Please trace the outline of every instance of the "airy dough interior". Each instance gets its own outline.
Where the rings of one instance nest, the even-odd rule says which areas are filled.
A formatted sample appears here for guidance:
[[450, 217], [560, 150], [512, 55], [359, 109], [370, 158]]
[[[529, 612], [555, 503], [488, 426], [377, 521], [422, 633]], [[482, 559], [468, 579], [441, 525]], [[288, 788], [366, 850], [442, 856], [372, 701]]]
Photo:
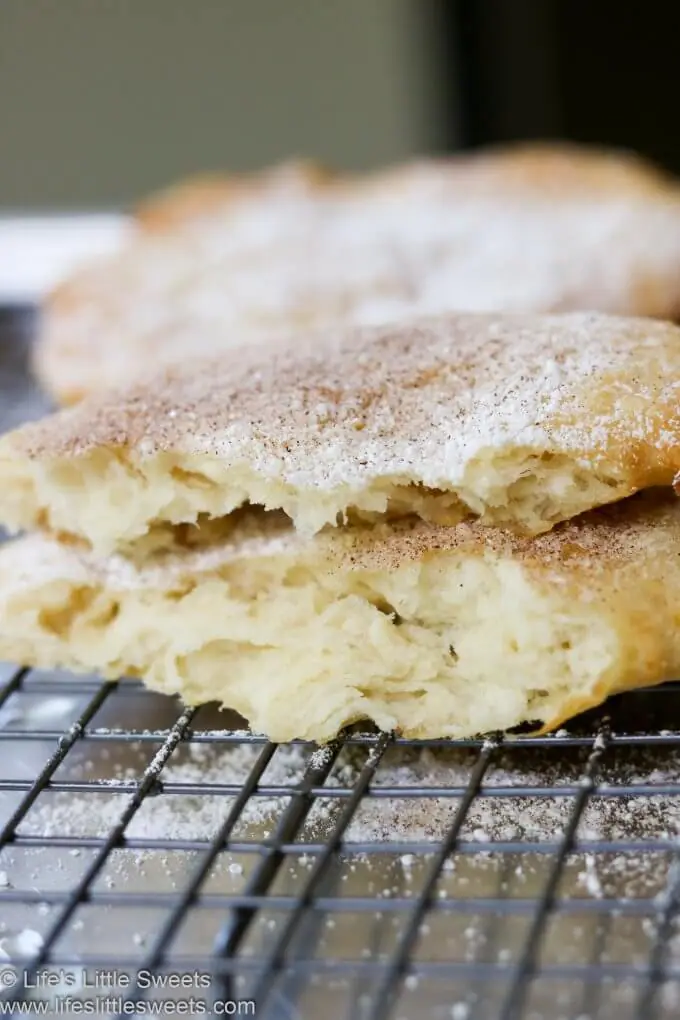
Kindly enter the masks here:
[[346, 484], [327, 489], [302, 489], [255, 473], [247, 463], [227, 466], [214, 456], [163, 452], [147, 458], [133, 451], [100, 448], [86, 455], [67, 459], [6, 461], [0, 467], [3, 519], [10, 528], [37, 528], [85, 537], [100, 555], [118, 549], [129, 551], [141, 539], [151, 534], [151, 548], [168, 543], [168, 525], [202, 524], [208, 519], [223, 519], [245, 503], [284, 510], [303, 534], [313, 534], [327, 525], [359, 520], [393, 519], [413, 514], [433, 523], [452, 525], [471, 516], [479, 518], [485, 525], [508, 526], [516, 532], [533, 535], [550, 530], [556, 523], [631, 494], [630, 483], [597, 473], [565, 454], [537, 454], [520, 450], [505, 454], [494, 451], [471, 460], [459, 484], [444, 488], [424, 487], [406, 476], [383, 478], [360, 487]]
[[579, 598], [569, 585], [546, 584], [521, 563], [492, 552], [436, 552], [395, 569], [336, 569], [321, 557], [304, 559], [279, 551], [227, 563], [189, 578], [185, 573], [163, 587], [150, 580], [120, 586], [95, 574], [68, 581], [67, 557], [77, 554], [41, 538], [28, 538], [1, 552], [2, 557], [17, 556], [26, 542], [53, 546], [63, 561], [47, 580], [27, 572], [27, 583], [0, 600], [0, 655], [40, 666], [59, 665], [81, 671], [96, 670], [108, 676], [138, 675], [159, 691], [180, 694], [189, 704], [215, 700], [239, 711], [258, 730], [281, 742], [297, 737], [326, 741], [346, 725], [365, 718], [413, 737], [463, 737], [539, 720], [556, 722], [577, 710], [574, 705], [597, 702], [617, 681], [643, 668], [644, 649], [625, 638], [626, 622], [604, 606]]

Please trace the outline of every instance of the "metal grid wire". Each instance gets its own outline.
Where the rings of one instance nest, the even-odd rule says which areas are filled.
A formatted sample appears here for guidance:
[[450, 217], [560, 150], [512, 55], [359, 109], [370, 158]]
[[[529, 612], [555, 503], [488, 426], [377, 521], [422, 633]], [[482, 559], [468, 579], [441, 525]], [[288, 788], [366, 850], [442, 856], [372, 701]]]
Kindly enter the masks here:
[[[650, 725], [667, 716], [680, 692], [674, 684], [612, 703], [610, 719], [593, 715], [570, 735], [516, 740], [406, 742], [380, 733], [350, 733], [322, 751], [299, 744], [300, 767], [290, 780], [267, 781], [267, 770], [286, 749], [238, 730], [218, 730], [208, 710], [189, 710], [127, 681], [115, 684], [10, 669], [0, 696], [0, 863], [7, 883], [0, 893], [5, 943], [24, 925], [38, 931], [41, 939], [24, 964], [30, 977], [44, 967], [210, 973], [212, 995], [225, 1000], [255, 1000], [258, 1017], [332, 1017], [462, 1018], [676, 1017], [680, 995], [680, 958], [674, 940], [680, 876], [676, 862], [678, 846], [664, 834], [591, 839], [579, 834], [588, 803], [603, 797], [619, 804], [679, 796], [680, 783], [651, 772], [627, 781], [626, 759], [667, 761], [680, 752], [680, 733], [629, 729], [630, 715]], [[401, 802], [399, 810], [450, 801], [449, 824], [437, 838], [353, 840], [350, 827], [362, 805], [371, 800]], [[484, 800], [564, 803], [563, 823], [549, 839], [515, 835], [491, 839], [465, 827], [474, 804]], [[211, 834], [186, 834], [129, 836], [130, 825], [149, 800], [219, 800]], [[466, 781], [452, 787], [379, 781], [385, 763], [416, 751], [457, 756], [465, 762]], [[249, 749], [247, 768], [241, 782], [215, 782], [214, 772], [179, 781], [168, 774], [175, 756], [198, 746], [201, 762]], [[569, 777], [535, 786], [486, 782], [500, 756], [518, 761], [531, 756], [569, 763]], [[638, 890], [624, 895], [578, 888], [583, 860], [601, 868], [602, 880], [620, 854], [638, 868]], [[269, 835], [255, 834], [252, 820], [239, 827], [250, 803], [259, 798], [271, 805]], [[83, 834], [101, 796], [119, 802], [98, 835]], [[81, 806], [79, 821], [40, 807], [42, 798], [56, 797]], [[174, 857], [174, 888], [164, 883], [158, 861]], [[332, 803], [322, 826], [308, 823], [321, 800]], [[36, 720], [55, 713], [69, 716], [63, 725], [36, 726]], [[118, 768], [132, 751], [141, 757], [136, 774]], [[609, 768], [623, 776], [618, 784], [599, 779], [608, 758]], [[102, 880], [116, 854], [125, 858], [115, 866], [116, 882]], [[350, 783], [337, 779], [348, 774], [342, 756], [354, 759]], [[164, 726], [151, 730], [145, 722], [164, 714]], [[123, 730], [110, 721], [140, 719]], [[513, 887], [508, 877], [519, 875], [526, 885]], [[125, 995], [143, 995], [132, 983]], [[26, 824], [37, 810], [37, 827]], [[81, 808], [92, 797], [92, 812]]]
[[[410, 742], [374, 732], [350, 732], [324, 750], [305, 745], [278, 746], [237, 728], [243, 722], [210, 708], [191, 711], [128, 680], [116, 683], [0, 666], [0, 968], [23, 967], [30, 979], [48, 968], [112, 969], [131, 977], [123, 993], [131, 1000], [167, 998], [184, 993], [135, 986], [139, 973], [210, 974], [209, 998], [256, 1002], [256, 1017], [433, 1020], [669, 1020], [680, 1015], [680, 841], [680, 732], [670, 730], [680, 703], [680, 686], [673, 684], [611, 700], [605, 714], [593, 712], [553, 738]], [[0, 315], [0, 427], [41, 411], [40, 402], [25, 381], [30, 319], [13, 317], [10, 331]], [[5, 999], [49, 998], [49, 992], [22, 984], [4, 992]]]

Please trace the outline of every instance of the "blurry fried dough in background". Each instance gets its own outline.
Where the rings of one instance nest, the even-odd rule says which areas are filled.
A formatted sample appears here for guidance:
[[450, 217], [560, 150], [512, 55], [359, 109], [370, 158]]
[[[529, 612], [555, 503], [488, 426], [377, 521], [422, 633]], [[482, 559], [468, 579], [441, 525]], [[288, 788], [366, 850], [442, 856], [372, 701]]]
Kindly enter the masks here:
[[201, 355], [226, 353], [241, 344], [339, 322], [366, 324], [397, 321], [408, 315], [452, 311], [594, 311], [675, 319], [680, 313], [680, 188], [675, 180], [636, 156], [571, 146], [538, 144], [495, 149], [441, 160], [426, 160], [362, 176], [336, 175], [309, 162], [293, 162], [252, 176], [208, 177], [168, 189], [140, 206], [134, 235], [118, 254], [93, 262], [62, 284], [46, 303], [34, 366], [43, 387], [60, 403], [72, 403], [92, 392], [125, 382], [159, 364], [177, 364]]

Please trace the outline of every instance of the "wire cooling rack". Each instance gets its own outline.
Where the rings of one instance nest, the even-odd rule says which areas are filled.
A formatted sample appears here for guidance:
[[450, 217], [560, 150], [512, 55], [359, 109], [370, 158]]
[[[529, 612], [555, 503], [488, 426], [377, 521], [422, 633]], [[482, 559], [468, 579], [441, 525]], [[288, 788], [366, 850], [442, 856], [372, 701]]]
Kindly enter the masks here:
[[[676, 732], [680, 687], [674, 684], [618, 698], [555, 736], [409, 743], [384, 733], [352, 731], [325, 749], [302, 743], [278, 746], [238, 728], [243, 722], [214, 708], [188, 709], [131, 681], [111, 682], [0, 665], [0, 981], [3, 1003], [61, 1004], [59, 1015], [82, 1015], [63, 995], [100, 998], [98, 1016], [126, 1016], [143, 1001], [186, 1015], [253, 1015], [270, 1020], [379, 1020], [670, 1020], [680, 1015], [680, 732]], [[0, 332], [0, 426], [41, 412], [41, 401], [25, 380], [30, 319], [13, 317]], [[149, 987], [148, 973], [187, 983]]]
[[[674, 801], [680, 793], [680, 735], [657, 728], [677, 707], [679, 690], [673, 685], [612, 702], [608, 718], [591, 715], [569, 734], [517, 740], [407, 742], [379, 733], [351, 733], [323, 750], [304, 744], [280, 746], [233, 728], [235, 721], [210, 709], [188, 710], [127, 680], [118, 684], [7, 668], [0, 704], [0, 905], [4, 953], [28, 974], [27, 986], [43, 971], [111, 970], [131, 976], [124, 995], [147, 993], [133, 986], [137, 973], [208, 974], [211, 995], [244, 1008], [254, 1002], [258, 1017], [437, 1018], [676, 1018], [680, 1004], [680, 951], [675, 924], [679, 886]], [[14, 986], [11, 998], [42, 993]]]

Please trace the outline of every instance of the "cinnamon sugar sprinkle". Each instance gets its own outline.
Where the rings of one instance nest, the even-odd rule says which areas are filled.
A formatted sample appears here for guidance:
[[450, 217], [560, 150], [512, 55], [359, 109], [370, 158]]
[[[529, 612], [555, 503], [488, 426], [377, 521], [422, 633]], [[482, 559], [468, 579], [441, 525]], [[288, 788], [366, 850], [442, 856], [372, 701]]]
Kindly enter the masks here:
[[278, 478], [297, 488], [330, 489], [386, 477], [408, 478], [440, 490], [458, 482], [472, 459], [488, 450], [499, 456], [530, 452], [547, 456], [567, 453], [590, 466], [601, 464], [633, 473], [642, 464], [680, 464], [680, 418], [677, 411], [680, 386], [680, 329], [668, 324], [583, 313], [565, 316], [452, 315], [398, 326], [333, 330], [300, 337], [288, 345], [242, 349], [234, 357], [205, 360], [149, 376], [142, 384], [85, 403], [14, 434], [5, 449], [38, 458], [76, 457], [107, 446], [143, 459], [167, 450], [212, 455], [227, 464], [246, 464], [263, 478]]

